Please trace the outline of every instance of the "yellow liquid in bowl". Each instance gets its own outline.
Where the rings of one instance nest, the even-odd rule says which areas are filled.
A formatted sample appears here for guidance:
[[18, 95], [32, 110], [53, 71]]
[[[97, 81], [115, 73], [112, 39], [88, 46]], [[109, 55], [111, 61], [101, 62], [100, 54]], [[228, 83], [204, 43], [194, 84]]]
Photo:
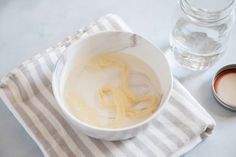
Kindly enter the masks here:
[[90, 125], [105, 128], [120, 128], [136, 124], [148, 118], [158, 109], [161, 98], [161, 89], [158, 77], [150, 67], [140, 59], [134, 56], [119, 52], [115, 52], [113, 53], [104, 53], [90, 58], [83, 63], [75, 65], [69, 73], [64, 86], [64, 100], [69, 111], [78, 119]]

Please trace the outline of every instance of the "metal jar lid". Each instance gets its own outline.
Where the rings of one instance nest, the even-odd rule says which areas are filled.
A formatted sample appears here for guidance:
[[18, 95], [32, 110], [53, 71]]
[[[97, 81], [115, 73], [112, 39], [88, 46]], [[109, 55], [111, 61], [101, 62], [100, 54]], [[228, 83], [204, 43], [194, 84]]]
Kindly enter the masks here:
[[[226, 101], [220, 97], [220, 96], [217, 91], [217, 84], [219, 83], [220, 79], [224, 77], [226, 74], [233, 73], [231, 74], [235, 73], [236, 75], [236, 64], [229, 64], [231, 65], [227, 65], [219, 69], [215, 75], [212, 81], [212, 87], [214, 96], [219, 103], [228, 109], [233, 110], [231, 111], [236, 111], [236, 104], [232, 104]], [[234, 94], [236, 94], [236, 87], [235, 90]]]

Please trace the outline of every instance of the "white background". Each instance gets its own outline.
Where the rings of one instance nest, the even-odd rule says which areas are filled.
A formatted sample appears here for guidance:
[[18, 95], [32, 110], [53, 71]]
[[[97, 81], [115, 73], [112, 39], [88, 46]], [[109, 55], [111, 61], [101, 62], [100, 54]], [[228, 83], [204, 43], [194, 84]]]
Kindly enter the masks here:
[[[168, 43], [169, 33], [171, 29], [171, 18], [178, 0], [122, 0], [118, 1], [112, 0], [58, 0], [33, 0], [29, 1], [11, 0], [0, 0], [0, 77], [4, 76], [7, 72], [28, 58], [63, 39], [64, 37], [73, 33], [90, 22], [107, 13], [115, 13], [121, 16], [135, 32], [142, 35], [153, 42], [157, 46], [164, 50], [168, 47]], [[180, 80], [183, 84], [211, 115], [215, 118], [217, 125], [213, 135], [184, 156], [187, 157], [236, 157], [236, 112], [229, 111], [219, 105], [213, 97], [211, 90], [211, 80], [217, 69], [223, 65], [231, 63], [236, 63], [236, 26], [235, 24], [227, 53], [217, 64], [208, 70], [202, 73], [189, 74], [185, 76], [181, 76]], [[24, 157], [28, 156], [41, 157], [43, 156], [38, 147], [25, 131], [6, 107], [4, 103], [0, 99], [0, 157]]]

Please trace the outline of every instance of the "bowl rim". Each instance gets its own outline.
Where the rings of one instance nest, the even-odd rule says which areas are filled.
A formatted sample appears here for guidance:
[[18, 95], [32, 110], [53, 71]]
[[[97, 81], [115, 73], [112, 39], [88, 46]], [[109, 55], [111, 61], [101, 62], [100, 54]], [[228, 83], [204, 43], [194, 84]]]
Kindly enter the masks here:
[[[57, 68], [60, 63], [59, 63], [66, 55], [66, 53], [71, 45], [70, 45], [57, 60], [52, 74], [52, 90], [58, 104], [61, 109], [68, 118], [69, 115], [69, 120], [72, 120], [80, 125], [84, 126], [84, 127], [99, 131], [110, 132], [124, 131], [132, 129], [137, 128], [146, 124], [147, 124], [154, 119], [157, 115], [159, 113], [163, 110], [164, 106], [160, 108], [159, 108], [150, 116], [144, 120], [141, 121], [135, 124], [129, 126], [118, 128], [107, 128], [97, 127], [84, 122], [75, 117], [72, 113], [70, 113], [68, 109], [66, 109], [65, 105], [58, 96], [57, 91], [58, 93], [58, 89], [56, 83], [56, 74]], [[163, 102], [162, 104], [166, 104], [170, 97], [173, 87], [173, 77], [171, 69], [167, 59], [162, 50], [158, 47], [157, 47], [151, 42], [140, 35], [136, 33], [129, 32], [123, 31], [101, 31], [103, 32], [99, 32], [92, 34], [89, 35], [84, 38], [78, 40], [77, 43], [77, 44], [86, 40], [90, 40], [88, 39], [95, 36], [104, 35], [102, 34], [122, 33], [131, 35], [135, 35], [142, 39], [146, 42], [153, 46], [155, 49], [161, 53], [162, 53], [163, 57], [164, 57], [167, 64], [167, 68], [169, 72], [170, 78], [170, 83], [168, 91], [166, 98]]]

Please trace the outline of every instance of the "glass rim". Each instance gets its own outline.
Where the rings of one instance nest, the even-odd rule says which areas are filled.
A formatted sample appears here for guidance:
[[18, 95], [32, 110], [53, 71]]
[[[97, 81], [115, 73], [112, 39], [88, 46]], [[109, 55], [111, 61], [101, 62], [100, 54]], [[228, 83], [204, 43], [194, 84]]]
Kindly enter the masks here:
[[211, 10], [207, 10], [204, 8], [198, 8], [191, 5], [188, 1], [189, 0], [179, 0], [179, 3], [183, 11], [188, 15], [192, 17], [196, 18], [200, 20], [205, 20], [218, 21], [223, 19], [230, 15], [233, 12], [236, 5], [235, 0], [231, 0], [231, 2], [224, 7], [221, 8], [221, 9], [213, 11]]

